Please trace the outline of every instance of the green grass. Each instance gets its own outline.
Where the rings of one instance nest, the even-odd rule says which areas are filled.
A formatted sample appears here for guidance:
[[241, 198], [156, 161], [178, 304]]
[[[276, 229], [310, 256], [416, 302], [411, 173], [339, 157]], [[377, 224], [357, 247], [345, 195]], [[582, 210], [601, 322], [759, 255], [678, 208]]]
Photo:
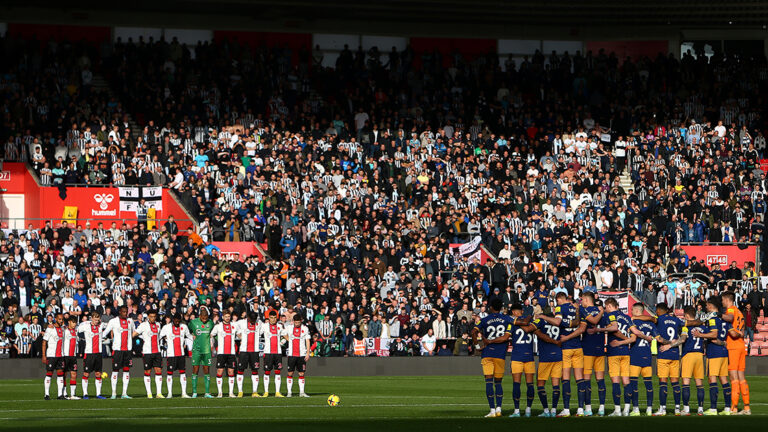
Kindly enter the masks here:
[[[626, 418], [510, 419], [506, 417], [513, 405], [511, 377], [505, 378], [505, 418], [481, 419], [488, 410], [482, 376], [426, 377], [311, 377], [307, 379], [307, 390], [313, 397], [309, 399], [253, 399], [248, 397], [241, 399], [146, 399], [142, 378], [133, 376], [129, 393], [136, 398], [132, 400], [43, 401], [43, 380], [28, 380], [0, 381], [0, 430], [98, 430], [112, 432], [127, 430], [143, 432], [149, 428], [166, 432], [198, 430], [219, 430], [244, 431], [273, 427], [283, 431], [307, 429], [314, 431], [372, 430], [418, 430], [422, 432], [434, 430], [474, 430], [523, 427], [531, 430], [606, 431], [644, 430], [652, 427], [654, 431], [699, 428], [761, 427], [768, 414], [768, 377], [749, 377], [753, 417], [650, 417]], [[333, 408], [326, 405], [326, 398], [331, 392], [341, 397], [341, 405]], [[640, 406], [644, 409], [645, 393], [641, 383]], [[611, 390], [609, 383], [607, 409], [612, 409]], [[534, 416], [541, 411], [537, 398], [534, 407]], [[574, 390], [571, 405], [575, 413], [576, 395]], [[250, 381], [247, 376], [244, 389], [250, 390]], [[692, 396], [692, 409], [695, 410], [695, 389]], [[593, 388], [593, 397], [596, 405], [597, 391]], [[109, 393], [109, 381], [103, 388]], [[523, 406], [525, 402], [525, 386], [523, 386]], [[720, 408], [724, 404], [720, 393]], [[705, 407], [709, 404], [707, 391]]]

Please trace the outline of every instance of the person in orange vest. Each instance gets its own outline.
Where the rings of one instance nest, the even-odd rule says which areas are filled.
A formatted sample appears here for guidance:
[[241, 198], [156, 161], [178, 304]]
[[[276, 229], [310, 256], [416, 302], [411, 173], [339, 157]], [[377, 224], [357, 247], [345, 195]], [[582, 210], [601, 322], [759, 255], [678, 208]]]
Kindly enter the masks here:
[[[746, 347], [744, 339], [744, 335], [745, 323], [743, 313], [735, 306], [735, 296], [733, 292], [728, 291], [722, 294], [722, 302], [727, 312], [721, 317], [725, 321], [731, 323], [732, 327], [727, 336], [726, 342], [726, 346], [729, 353], [729, 373], [731, 380], [732, 397], [731, 406], [731, 414], [751, 415], [749, 387], [745, 377], [745, 371]], [[742, 411], [738, 411], [738, 406], [740, 395], [745, 407]]]
[[355, 336], [353, 342], [353, 356], [358, 357], [363, 357], [366, 355], [365, 348], [365, 343], [362, 332], [358, 330], [355, 332]]

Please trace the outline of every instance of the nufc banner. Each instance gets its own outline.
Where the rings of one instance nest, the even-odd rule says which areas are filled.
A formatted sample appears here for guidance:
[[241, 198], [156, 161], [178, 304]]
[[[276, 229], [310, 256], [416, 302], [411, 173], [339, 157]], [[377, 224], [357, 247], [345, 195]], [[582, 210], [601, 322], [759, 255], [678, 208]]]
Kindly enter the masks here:
[[162, 187], [119, 187], [120, 207], [120, 212], [136, 212], [137, 207], [141, 199], [144, 199], [147, 206], [153, 208], [157, 211], [162, 211]]

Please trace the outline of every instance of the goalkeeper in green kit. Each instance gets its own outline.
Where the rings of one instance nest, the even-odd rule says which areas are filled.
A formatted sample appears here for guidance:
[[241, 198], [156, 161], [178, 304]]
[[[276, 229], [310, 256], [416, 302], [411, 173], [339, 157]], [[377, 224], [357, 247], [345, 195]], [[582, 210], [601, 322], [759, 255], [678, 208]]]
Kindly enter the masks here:
[[193, 398], [197, 398], [197, 382], [200, 365], [203, 369], [205, 386], [205, 397], [210, 398], [214, 397], [210, 393], [210, 380], [211, 351], [210, 334], [213, 328], [213, 322], [209, 320], [209, 313], [207, 307], [201, 307], [199, 317], [189, 322], [189, 329], [194, 338], [192, 352], [192, 364], [193, 368], [192, 383]]

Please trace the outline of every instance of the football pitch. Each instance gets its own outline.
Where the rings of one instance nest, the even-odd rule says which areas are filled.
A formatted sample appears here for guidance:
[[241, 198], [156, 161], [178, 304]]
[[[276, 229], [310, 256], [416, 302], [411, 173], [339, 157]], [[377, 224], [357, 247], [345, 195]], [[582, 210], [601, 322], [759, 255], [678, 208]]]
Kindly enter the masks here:
[[[166, 432], [198, 430], [223, 430], [242, 431], [265, 427], [286, 430], [340, 431], [345, 430], [375, 431], [417, 430], [421, 431], [470, 430], [523, 427], [532, 430], [602, 431], [645, 430], [715, 430], [733, 427], [762, 427], [768, 414], [768, 376], [749, 377], [753, 416], [679, 417], [564, 418], [506, 418], [513, 408], [511, 376], [505, 378], [504, 418], [482, 418], [487, 412], [483, 377], [475, 376], [382, 377], [307, 377], [307, 391], [312, 397], [308, 399], [295, 398], [189, 399], [146, 399], [142, 377], [132, 377], [129, 393], [135, 398], [131, 400], [58, 400], [44, 401], [42, 380], [14, 380], [0, 381], [0, 430], [96, 430], [112, 432], [125, 431], [161, 430]], [[325, 401], [330, 393], [340, 395], [341, 404], [330, 408]], [[645, 393], [641, 383], [640, 406], [643, 413], [645, 408]], [[607, 411], [612, 408], [611, 389], [608, 383]], [[542, 412], [537, 398], [534, 405], [534, 416]], [[593, 410], [597, 408], [596, 390], [593, 390]], [[574, 392], [571, 409], [575, 413], [576, 399]], [[694, 412], [696, 408], [694, 390], [691, 407]], [[246, 380], [244, 390], [250, 390], [250, 380]], [[177, 378], [174, 391], [180, 392]], [[523, 386], [523, 405], [525, 405], [525, 386]], [[109, 381], [104, 387], [109, 395]], [[719, 409], [723, 406], [721, 391]], [[669, 403], [674, 403], [670, 392]], [[706, 409], [709, 403], [707, 391]], [[81, 390], [78, 382], [78, 396]]]

